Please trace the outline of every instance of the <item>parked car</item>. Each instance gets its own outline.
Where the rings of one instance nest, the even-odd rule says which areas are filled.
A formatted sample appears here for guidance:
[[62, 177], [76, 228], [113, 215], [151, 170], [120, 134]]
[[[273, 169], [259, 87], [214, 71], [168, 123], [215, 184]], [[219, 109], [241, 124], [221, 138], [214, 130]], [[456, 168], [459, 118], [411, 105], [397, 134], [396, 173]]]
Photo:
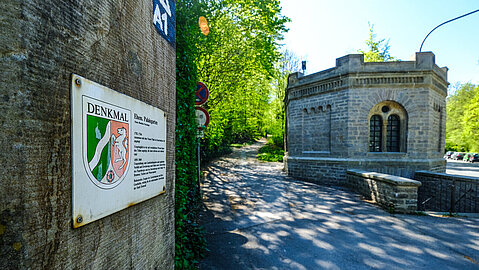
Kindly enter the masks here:
[[474, 153], [468, 161], [472, 163], [477, 162], [479, 162], [479, 154], [475, 153], [475, 155]]
[[462, 160], [465, 153], [460, 152], [456, 152], [451, 155], [451, 159], [456, 160]]
[[453, 151], [447, 151], [444, 156], [444, 159], [450, 159], [452, 154], [455, 152]]
[[472, 157], [474, 153], [468, 153], [464, 155], [462, 160], [468, 162], [471, 157]]

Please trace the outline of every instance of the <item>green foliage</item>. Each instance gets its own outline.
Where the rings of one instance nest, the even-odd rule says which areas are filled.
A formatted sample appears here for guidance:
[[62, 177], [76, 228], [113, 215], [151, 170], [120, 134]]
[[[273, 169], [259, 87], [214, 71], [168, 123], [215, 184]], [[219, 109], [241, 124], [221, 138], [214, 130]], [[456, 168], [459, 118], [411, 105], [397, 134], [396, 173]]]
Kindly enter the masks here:
[[283, 161], [284, 151], [282, 148], [274, 144], [272, 140], [268, 140], [270, 141], [264, 146], [260, 148], [257, 157], [259, 160], [271, 162], [281, 162]]
[[446, 139], [445, 148], [445, 152], [449, 151], [460, 152], [466, 152], [466, 148], [463, 146], [455, 144], [451, 142]]
[[392, 61], [397, 60], [391, 56], [389, 52], [390, 48], [389, 41], [384, 39], [376, 40], [376, 35], [374, 32], [374, 25], [369, 23], [369, 37], [366, 41], [366, 44], [369, 50], [365, 51], [360, 49], [358, 52], [364, 54], [364, 62], [381, 62]]
[[176, 174], [175, 197], [175, 227], [176, 231], [175, 265], [175, 269], [195, 269], [196, 265], [206, 250], [206, 243], [203, 232], [198, 223], [198, 216], [200, 209], [200, 193], [198, 188], [197, 163], [196, 155], [197, 148], [194, 94], [196, 89], [197, 74], [195, 60], [197, 53], [195, 41], [198, 37], [197, 21], [200, 6], [198, 1], [180, 0], [177, 3], [177, 93], [176, 136]]
[[253, 144], [253, 141], [249, 141], [251, 142], [246, 142], [241, 144], [237, 143], [234, 143], [229, 146], [236, 148], [241, 148], [245, 146]]
[[272, 84], [271, 100], [269, 104], [269, 109], [266, 111], [264, 120], [266, 133], [272, 135], [272, 140], [273, 144], [281, 148], [284, 148], [285, 113], [285, 106], [284, 102], [285, 94], [285, 90], [287, 86], [287, 80], [289, 75], [293, 72], [299, 70], [300, 62], [298, 58], [291, 52], [286, 50], [282, 54], [282, 56], [276, 66], [276, 71], [273, 78]]
[[479, 152], [479, 86], [476, 86], [470, 83], [465, 83], [458, 90], [451, 94], [447, 99], [447, 114], [446, 137], [446, 149], [451, 149], [447, 151], [474, 152]]
[[284, 25], [288, 20], [280, 14], [280, 2], [276, 0], [257, 1], [253, 0], [221, 0], [217, 1], [208, 1], [207, 19], [210, 27], [210, 34], [198, 40], [197, 47], [199, 52], [197, 60], [199, 79], [208, 85], [210, 92], [209, 102], [204, 106], [210, 113], [210, 124], [206, 130], [202, 145], [203, 161], [227, 153], [231, 143], [243, 143], [252, 141], [264, 135], [266, 128], [265, 122], [266, 116], [271, 107], [271, 97], [273, 90], [273, 79], [278, 71], [276, 65], [281, 57], [281, 53], [278, 49], [278, 43], [286, 29]]
[[[278, 63], [282, 56], [278, 43], [286, 29], [284, 25], [288, 20], [280, 14], [280, 0], [275, 0], [177, 0], [177, 113], [176, 136], [176, 252], [175, 265], [177, 269], [195, 269], [205, 250], [205, 240], [201, 229], [198, 224], [198, 215], [200, 207], [200, 195], [198, 187], [196, 149], [197, 145], [196, 132], [194, 96], [197, 81], [203, 81], [210, 90], [209, 102], [202, 106], [210, 113], [210, 123], [205, 132], [205, 138], [201, 140], [201, 153], [203, 161], [231, 152], [231, 143], [241, 144], [253, 141], [263, 135], [268, 128], [274, 135], [275, 141], [282, 141], [284, 113], [282, 107], [281, 90], [284, 98], [285, 74], [278, 71]], [[199, 16], [204, 16], [208, 20], [209, 34], [205, 36], [201, 32], [198, 23]], [[267, 126], [265, 116], [270, 113], [278, 123]]]

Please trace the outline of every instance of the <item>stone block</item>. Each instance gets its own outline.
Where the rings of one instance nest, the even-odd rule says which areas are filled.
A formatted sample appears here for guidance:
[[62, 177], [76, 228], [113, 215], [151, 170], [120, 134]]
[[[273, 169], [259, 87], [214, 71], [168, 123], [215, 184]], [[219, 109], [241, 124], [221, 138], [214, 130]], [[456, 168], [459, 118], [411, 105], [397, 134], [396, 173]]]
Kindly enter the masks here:
[[[409, 208], [410, 205], [417, 206], [417, 200], [413, 198], [417, 195], [417, 189], [420, 185], [420, 183], [416, 181], [399, 177], [383, 174], [358, 170], [347, 170], [347, 178], [350, 183], [349, 188], [354, 191], [355, 191], [364, 196], [371, 199], [388, 210], [392, 207], [396, 212], [407, 213], [412, 212]], [[409, 185], [405, 192], [398, 193], [397, 189], [405, 185]]]

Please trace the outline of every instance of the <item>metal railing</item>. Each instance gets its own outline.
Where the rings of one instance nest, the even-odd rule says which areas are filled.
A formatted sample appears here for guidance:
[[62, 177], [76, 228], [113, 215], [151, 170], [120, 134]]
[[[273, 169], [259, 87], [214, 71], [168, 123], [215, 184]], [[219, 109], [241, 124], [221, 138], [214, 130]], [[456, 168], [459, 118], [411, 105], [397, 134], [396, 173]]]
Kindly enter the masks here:
[[418, 190], [418, 211], [434, 211], [456, 213], [479, 213], [479, 178], [461, 176], [437, 173], [423, 171], [417, 172], [414, 178], [422, 183], [422, 185]]

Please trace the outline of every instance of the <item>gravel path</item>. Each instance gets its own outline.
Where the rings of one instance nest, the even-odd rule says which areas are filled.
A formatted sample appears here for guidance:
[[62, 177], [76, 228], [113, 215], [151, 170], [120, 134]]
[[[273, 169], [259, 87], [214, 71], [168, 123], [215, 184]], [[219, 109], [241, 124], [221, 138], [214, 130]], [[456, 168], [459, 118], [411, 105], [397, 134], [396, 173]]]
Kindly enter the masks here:
[[322, 186], [295, 180], [288, 177], [281, 171], [284, 164], [259, 162], [255, 157], [258, 150], [266, 141], [262, 141], [249, 146], [235, 149], [233, 153], [214, 162], [208, 167], [202, 187], [205, 209], [202, 215], [202, 225], [206, 228], [210, 252], [200, 265], [200, 269], [407, 269], [479, 269], [479, 218], [450, 218], [427, 216], [392, 215], [371, 204], [361, 201], [358, 196], [342, 189]]

